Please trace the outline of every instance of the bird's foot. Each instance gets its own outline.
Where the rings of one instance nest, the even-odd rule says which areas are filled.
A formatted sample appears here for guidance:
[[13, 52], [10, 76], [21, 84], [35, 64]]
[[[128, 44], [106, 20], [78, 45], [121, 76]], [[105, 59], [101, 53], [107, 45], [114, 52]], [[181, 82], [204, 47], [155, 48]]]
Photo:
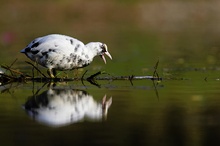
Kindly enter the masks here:
[[51, 69], [48, 69], [47, 72], [50, 77], [51, 78], [55, 78], [54, 74], [52, 73], [55, 73], [55, 70]]

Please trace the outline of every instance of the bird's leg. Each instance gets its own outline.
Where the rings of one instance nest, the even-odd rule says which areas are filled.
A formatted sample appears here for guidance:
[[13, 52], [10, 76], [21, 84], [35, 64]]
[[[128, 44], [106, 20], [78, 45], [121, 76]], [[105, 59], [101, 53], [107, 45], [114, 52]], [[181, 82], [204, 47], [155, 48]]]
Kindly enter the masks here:
[[55, 69], [52, 69], [52, 72], [55, 78], [57, 75], [57, 73]]
[[53, 69], [48, 69], [47, 72], [50, 77], [51, 78], [55, 78], [53, 74]]

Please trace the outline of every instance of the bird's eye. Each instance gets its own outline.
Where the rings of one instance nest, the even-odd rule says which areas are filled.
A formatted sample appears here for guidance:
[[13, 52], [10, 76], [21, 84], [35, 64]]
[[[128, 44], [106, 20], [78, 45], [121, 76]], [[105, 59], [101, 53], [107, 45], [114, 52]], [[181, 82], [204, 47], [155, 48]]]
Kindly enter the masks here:
[[107, 50], [105, 49], [107, 49], [105, 44], [101, 44], [100, 48], [101, 47], [102, 48], [102, 52], [107, 52]]

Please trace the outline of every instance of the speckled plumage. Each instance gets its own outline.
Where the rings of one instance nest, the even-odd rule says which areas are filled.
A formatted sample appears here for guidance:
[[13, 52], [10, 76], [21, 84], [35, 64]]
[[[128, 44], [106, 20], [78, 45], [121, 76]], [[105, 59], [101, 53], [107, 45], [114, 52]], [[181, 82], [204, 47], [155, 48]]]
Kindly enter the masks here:
[[92, 42], [85, 45], [80, 41], [74, 38], [68, 36], [57, 34], [52, 34], [46, 36], [40, 37], [35, 39], [21, 51], [21, 53], [25, 53], [27, 57], [28, 57], [32, 60], [45, 67], [48, 68], [50, 77], [55, 77], [53, 76], [52, 71], [53, 69], [58, 70], [70, 70], [84, 67], [88, 65], [92, 62], [94, 57], [98, 55], [102, 57], [105, 63], [106, 63], [106, 61], [104, 57], [104, 53], [112, 59], [111, 55], [109, 53], [105, 44], [98, 42]]

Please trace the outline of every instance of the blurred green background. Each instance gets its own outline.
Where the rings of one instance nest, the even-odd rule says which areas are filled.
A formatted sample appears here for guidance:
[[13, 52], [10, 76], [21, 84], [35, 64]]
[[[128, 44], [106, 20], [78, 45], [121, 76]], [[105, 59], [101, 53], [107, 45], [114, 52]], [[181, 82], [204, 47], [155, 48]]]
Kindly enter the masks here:
[[68, 35], [76, 38], [85, 43], [93, 41], [98, 41], [106, 43], [113, 57], [113, 61], [107, 59], [107, 65], [104, 65], [100, 58], [96, 59], [88, 68], [93, 69], [101, 68], [115, 74], [138, 73], [145, 73], [152, 69], [159, 57], [160, 60], [160, 67], [165, 68], [185, 68], [211, 68], [218, 69], [219, 64], [218, 59], [220, 56], [220, 32], [220, 1], [216, 0], [165, 0], [108, 0], [104, 1], [98, 0], [28, 0], [7, 0], [1, 1], [0, 10], [0, 47], [1, 51], [0, 56], [0, 64], [10, 64], [17, 57], [20, 64], [26, 65], [23, 60], [28, 60], [25, 55], [18, 52], [22, 49], [31, 41], [37, 37], [53, 33], [58, 33]]

